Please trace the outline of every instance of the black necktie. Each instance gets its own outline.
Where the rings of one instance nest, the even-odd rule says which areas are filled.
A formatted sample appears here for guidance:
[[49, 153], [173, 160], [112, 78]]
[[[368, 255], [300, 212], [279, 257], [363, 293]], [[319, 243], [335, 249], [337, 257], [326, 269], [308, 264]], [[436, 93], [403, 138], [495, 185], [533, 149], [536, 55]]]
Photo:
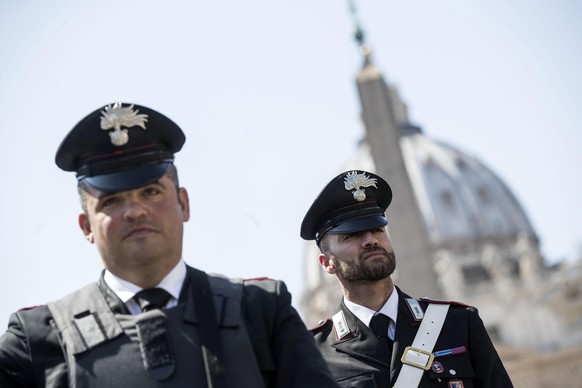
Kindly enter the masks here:
[[375, 357], [389, 364], [392, 357], [392, 350], [393, 342], [388, 336], [388, 330], [390, 321], [389, 317], [383, 314], [378, 314], [373, 316], [370, 322], [370, 329], [377, 335], [380, 340], [381, 344], [377, 349]]
[[159, 288], [150, 288], [148, 289], [144, 289], [137, 293], [134, 298], [140, 306], [142, 308], [142, 312], [150, 311], [150, 310], [163, 308], [168, 302], [172, 296], [168, 292], [163, 289]]
[[379, 337], [388, 337], [388, 330], [390, 321], [389, 317], [383, 314], [378, 314], [373, 316], [370, 323], [370, 327], [375, 334]]

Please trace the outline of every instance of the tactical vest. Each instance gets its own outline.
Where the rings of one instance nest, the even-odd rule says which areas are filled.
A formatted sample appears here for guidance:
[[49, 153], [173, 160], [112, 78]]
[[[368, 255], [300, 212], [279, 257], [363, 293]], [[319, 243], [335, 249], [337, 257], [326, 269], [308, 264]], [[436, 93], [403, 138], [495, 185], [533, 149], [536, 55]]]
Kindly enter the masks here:
[[[181, 386], [203, 387], [212, 386], [207, 382], [199, 335], [198, 320], [194, 311], [192, 297], [188, 297], [186, 302], [165, 310], [156, 310], [137, 315], [119, 314], [112, 311], [97, 285], [92, 284], [48, 306], [55, 321], [66, 361], [69, 387], [170, 387]], [[219, 337], [224, 349], [235, 350], [224, 352], [224, 363], [231, 386], [243, 386], [262, 387], [264, 383], [240, 310], [242, 288], [240, 284], [233, 286], [225, 279], [219, 279], [218, 286], [225, 292], [228, 303], [222, 310], [227, 310], [218, 326]]]

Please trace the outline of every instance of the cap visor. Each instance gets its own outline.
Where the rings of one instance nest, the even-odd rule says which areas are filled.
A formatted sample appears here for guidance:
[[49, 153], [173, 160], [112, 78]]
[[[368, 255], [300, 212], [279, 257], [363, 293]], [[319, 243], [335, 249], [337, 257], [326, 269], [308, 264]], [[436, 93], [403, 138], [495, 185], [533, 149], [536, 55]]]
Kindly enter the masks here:
[[144, 186], [161, 178], [168, 170], [172, 162], [159, 163], [161, 164], [148, 165], [120, 172], [83, 178], [82, 181], [99, 190], [106, 192], [116, 192], [129, 190]]
[[387, 220], [384, 216], [378, 215], [370, 216], [348, 220], [337, 226], [327, 231], [327, 233], [349, 233], [358, 232], [362, 231], [375, 229], [383, 227], [387, 225]]

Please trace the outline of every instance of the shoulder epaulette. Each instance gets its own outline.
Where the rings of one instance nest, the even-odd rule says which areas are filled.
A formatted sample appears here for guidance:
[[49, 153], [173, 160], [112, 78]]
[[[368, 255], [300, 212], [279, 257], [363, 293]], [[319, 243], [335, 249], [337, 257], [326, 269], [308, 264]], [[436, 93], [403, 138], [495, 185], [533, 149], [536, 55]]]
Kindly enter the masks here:
[[327, 324], [331, 322], [331, 319], [327, 318], [329, 319], [324, 320], [320, 320], [315, 327], [314, 327], [308, 330], [312, 331], [316, 331], [322, 328], [327, 325]]
[[36, 306], [31, 306], [18, 309], [17, 312], [26, 311], [26, 310], [30, 310], [46, 306], [47, 305], [34, 305]]
[[424, 297], [417, 299], [420, 301], [428, 303], [441, 304], [448, 304], [452, 306], [454, 306], [466, 308], [473, 307], [471, 306], [461, 302], [453, 301], [449, 301], [437, 300], [425, 297]]
[[243, 279], [243, 282], [252, 281], [259, 281], [268, 280], [272, 280], [271, 278], [267, 277], [258, 277], [254, 278], [251, 278]]

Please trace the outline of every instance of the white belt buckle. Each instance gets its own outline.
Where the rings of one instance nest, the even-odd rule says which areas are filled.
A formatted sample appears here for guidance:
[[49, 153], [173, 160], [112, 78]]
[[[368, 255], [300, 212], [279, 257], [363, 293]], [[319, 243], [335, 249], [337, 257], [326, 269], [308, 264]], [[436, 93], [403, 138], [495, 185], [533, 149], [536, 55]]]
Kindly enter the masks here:
[[434, 354], [408, 345], [405, 349], [401, 359], [402, 363], [421, 369], [426, 370], [430, 369], [434, 358]]

